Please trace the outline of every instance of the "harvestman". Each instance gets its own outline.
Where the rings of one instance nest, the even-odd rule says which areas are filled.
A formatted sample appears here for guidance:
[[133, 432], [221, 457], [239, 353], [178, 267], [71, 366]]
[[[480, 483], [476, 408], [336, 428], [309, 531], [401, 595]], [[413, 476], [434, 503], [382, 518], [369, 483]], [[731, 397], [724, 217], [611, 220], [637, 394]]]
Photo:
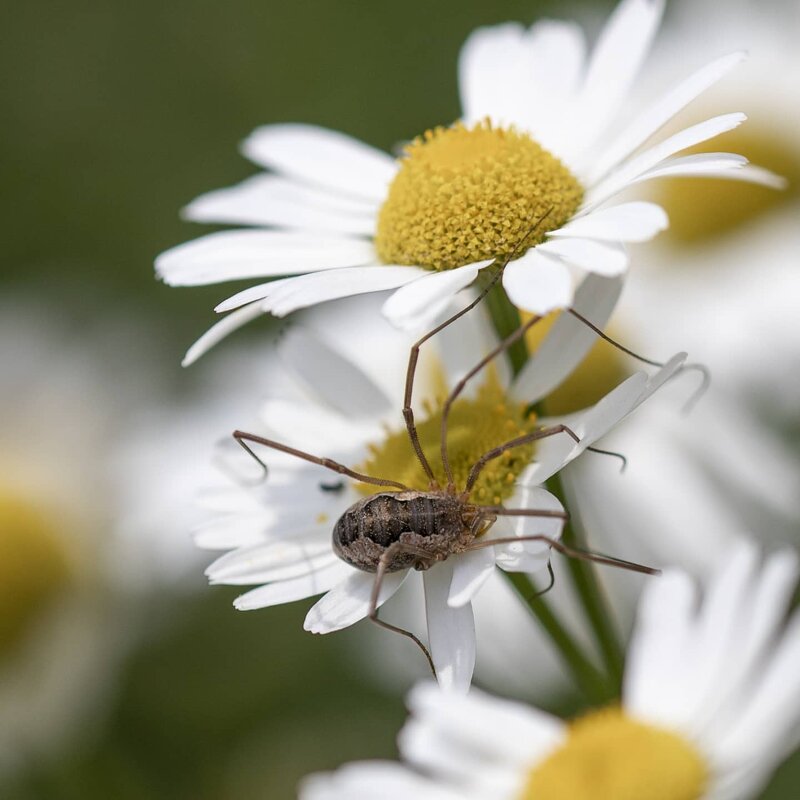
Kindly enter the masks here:
[[[513, 439], [488, 451], [473, 464], [463, 489], [455, 485], [447, 448], [447, 430], [449, 411], [469, 380], [496, 357], [522, 338], [543, 317], [534, 316], [519, 327], [483, 358], [453, 387], [442, 408], [440, 451], [447, 484], [441, 487], [420, 444], [411, 405], [414, 379], [421, 345], [478, 305], [495, 285], [516, 251], [499, 264], [489, 283], [471, 303], [424, 335], [411, 347], [406, 378], [403, 413], [409, 438], [421, 466], [429, 480], [428, 491], [415, 490], [397, 481], [362, 474], [329, 458], [319, 457], [266, 438], [237, 430], [232, 437], [266, 470], [266, 465], [246, 443], [259, 444], [294, 456], [364, 483], [388, 488], [355, 502], [337, 521], [332, 532], [334, 552], [345, 562], [362, 571], [376, 573], [368, 613], [369, 619], [384, 628], [409, 638], [421, 649], [435, 675], [433, 660], [427, 648], [415, 634], [378, 618], [378, 601], [385, 574], [410, 568], [425, 570], [453, 555], [503, 544], [538, 540], [566, 556], [618, 567], [646, 574], [658, 574], [659, 570], [619, 559], [574, 549], [546, 535], [530, 535], [480, 540], [482, 536], [500, 516], [569, 519], [567, 511], [505, 508], [501, 505], [489, 506], [471, 503], [469, 497], [485, 465], [511, 449], [559, 434], [568, 435], [578, 444], [581, 439], [564, 424], [553, 425]], [[630, 355], [649, 364], [662, 366], [657, 362], [642, 358], [613, 340], [573, 309], [570, 313], [600, 336]], [[594, 448], [587, 448], [596, 452], [608, 453]]]

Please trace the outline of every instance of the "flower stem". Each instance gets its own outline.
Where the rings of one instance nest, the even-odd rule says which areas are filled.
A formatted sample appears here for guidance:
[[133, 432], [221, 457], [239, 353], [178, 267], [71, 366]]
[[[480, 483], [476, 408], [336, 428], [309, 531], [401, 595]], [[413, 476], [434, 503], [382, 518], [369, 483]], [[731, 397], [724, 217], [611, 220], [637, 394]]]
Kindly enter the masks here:
[[[615, 696], [619, 696], [621, 691], [624, 662], [624, 650], [614, 623], [614, 617], [605, 593], [592, 563], [571, 557], [567, 562], [571, 577], [593, 631], [596, 640], [605, 662]], [[576, 549], [586, 549], [585, 541], [569, 520], [563, 528], [562, 539], [565, 544]], [[547, 481], [546, 487], [565, 505], [565, 496], [561, 477], [557, 474]]]
[[530, 609], [556, 646], [563, 660], [568, 667], [576, 683], [592, 704], [601, 705], [614, 698], [615, 693], [603, 674], [592, 664], [541, 595], [529, 576], [523, 573], [511, 572], [503, 572], [505, 578], [513, 585], [519, 596]]
[[[608, 676], [606, 681], [583, 653], [543, 598], [530, 596], [536, 590], [527, 576], [514, 573], [507, 576], [545, 629], [569, 666], [577, 682], [592, 700], [601, 701], [620, 696], [624, 656], [607, 600], [591, 563], [568, 558], [569, 573], [604, 660]], [[521, 322], [518, 310], [509, 300], [500, 283], [492, 288], [486, 299], [487, 307], [498, 336], [505, 338], [518, 328]], [[521, 339], [507, 350], [513, 374], [518, 374], [528, 360], [529, 355], [525, 341]], [[572, 525], [567, 522], [563, 532], [563, 542], [572, 547], [583, 548], [581, 538]], [[556, 474], [545, 485], [566, 507], [562, 482]]]

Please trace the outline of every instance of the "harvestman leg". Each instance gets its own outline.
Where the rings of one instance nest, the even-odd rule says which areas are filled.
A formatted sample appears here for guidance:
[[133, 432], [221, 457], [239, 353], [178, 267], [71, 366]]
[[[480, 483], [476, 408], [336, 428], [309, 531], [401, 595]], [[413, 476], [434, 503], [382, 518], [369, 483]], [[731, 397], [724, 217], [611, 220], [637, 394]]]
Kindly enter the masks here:
[[498, 457], [507, 451], [516, 447], [531, 443], [538, 440], [562, 433], [568, 434], [576, 443], [580, 444], [580, 439], [572, 429], [563, 424], [558, 424], [512, 439], [504, 444], [490, 450], [477, 460], [470, 471], [465, 489], [468, 493], [473, 487], [485, 465], [491, 460]]
[[429, 560], [434, 556], [428, 551], [404, 542], [397, 541], [391, 544], [382, 554], [378, 564], [371, 594], [368, 615], [369, 619], [381, 627], [392, 632], [398, 633], [411, 640], [421, 649], [427, 660], [432, 673], [436, 678], [436, 670], [430, 652], [416, 635], [409, 631], [382, 620], [378, 616], [378, 602], [383, 581], [389, 564], [395, 556], [405, 554], [414, 555]]
[[[547, 543], [551, 548], [568, 557], [613, 566], [635, 572], [653, 575], [661, 574], [661, 570], [620, 559], [570, 547], [557, 540], [542, 534], [513, 537], [505, 537], [482, 541], [474, 542], [465, 549], [468, 551], [482, 549], [500, 544], [510, 544], [526, 541], [539, 541]], [[568, 513], [552, 510], [518, 509], [508, 509], [501, 506], [480, 506], [481, 511], [486, 513], [487, 517], [505, 516], [516, 517], [551, 517], [567, 519]]]
[[422, 449], [416, 428], [413, 411], [411, 404], [415, 374], [421, 346], [432, 337], [467, 313], [480, 303], [489, 293], [499, 280], [507, 264], [518, 255], [524, 243], [537, 228], [549, 216], [553, 209], [551, 207], [542, 215], [498, 266], [490, 281], [475, 300], [427, 333], [412, 345], [409, 355], [404, 393], [403, 414], [409, 436], [417, 457], [429, 480], [432, 488], [438, 486], [431, 467]]
[[382, 486], [391, 486], [407, 492], [410, 488], [401, 483], [391, 480], [372, 477], [357, 472], [331, 459], [319, 457], [260, 436], [236, 430], [232, 435], [248, 454], [252, 457], [266, 470], [266, 465], [246, 443], [251, 442], [266, 446], [318, 465], [365, 483]]

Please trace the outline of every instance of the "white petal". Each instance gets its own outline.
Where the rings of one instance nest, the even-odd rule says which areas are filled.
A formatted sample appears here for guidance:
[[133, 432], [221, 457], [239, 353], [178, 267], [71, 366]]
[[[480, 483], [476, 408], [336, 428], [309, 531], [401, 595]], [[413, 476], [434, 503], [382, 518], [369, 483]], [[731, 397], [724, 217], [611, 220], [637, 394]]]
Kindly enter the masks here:
[[658, 166], [637, 177], [630, 185], [659, 177], [693, 177], [697, 176], [716, 177], [730, 177], [735, 180], [749, 162], [745, 157], [737, 154], [727, 153], [701, 153], [692, 155], [670, 158], [665, 160]]
[[449, 789], [432, 780], [419, 775], [400, 763], [372, 761], [347, 764], [333, 773], [317, 774], [305, 777], [299, 786], [299, 800], [377, 800], [410, 800], [465, 800], [463, 793]]
[[539, 248], [532, 248], [524, 255], [506, 266], [502, 279], [504, 287], [512, 303], [522, 309], [542, 315], [552, 310], [569, 306], [573, 296], [572, 278], [567, 267], [555, 258], [539, 252]]
[[[543, 541], [522, 541], [514, 543], [494, 547], [497, 566], [508, 571], [536, 572], [546, 567], [549, 559], [550, 544]], [[505, 504], [508, 509], [519, 508], [532, 510], [563, 511], [563, 506], [555, 496], [542, 487], [535, 485], [525, 485], [520, 483], [511, 499]], [[563, 520], [550, 517], [512, 517], [507, 519], [512, 522], [514, 536], [521, 537], [539, 535], [558, 540], [560, 538], [564, 524]], [[493, 530], [489, 532], [489, 537], [502, 534]], [[521, 481], [526, 476], [524, 472]]]
[[[466, 695], [442, 691], [432, 683], [416, 685], [409, 695], [408, 704], [412, 716], [401, 732], [398, 741], [402, 755], [416, 766], [426, 771], [474, 784], [485, 769], [500, 766], [518, 770], [541, 761], [563, 742], [567, 728], [561, 720], [533, 707], [487, 695], [474, 688]], [[440, 747], [449, 747], [444, 759], [440, 757]]]
[[258, 174], [234, 186], [209, 192], [198, 197], [183, 209], [182, 216], [188, 220], [204, 223], [291, 227], [327, 230], [370, 235], [374, 232], [378, 208], [376, 203], [332, 193], [275, 175]]
[[646, 55], [661, 18], [664, 4], [663, 0], [622, 0], [612, 14], [603, 30], [593, 51], [584, 85], [579, 97], [581, 117], [586, 133], [584, 140], [585, 145], [595, 140], [605, 129], [624, 101]]
[[[654, 393], [667, 380], [679, 371], [685, 359], [685, 354], [678, 354], [656, 373], [648, 378], [644, 372], [638, 372], [629, 378], [589, 409], [571, 416], [564, 420], [580, 439], [578, 444], [564, 432], [542, 439], [537, 445], [536, 460], [523, 474], [524, 482], [542, 483], [580, 455], [585, 449], [607, 433]], [[562, 421], [557, 419], [542, 420], [542, 426], [552, 425]]]
[[422, 324], [429, 323], [449, 302], [456, 293], [471, 283], [482, 268], [494, 263], [494, 259], [487, 260], [445, 271], [430, 271], [417, 280], [402, 287], [392, 294], [384, 304], [382, 310], [385, 316], [397, 327], [402, 329], [417, 328]]
[[331, 589], [346, 579], [351, 568], [343, 562], [337, 560], [307, 575], [262, 586], [248, 592], [235, 599], [234, 605], [237, 610], [244, 611], [274, 606], [314, 596]]
[[475, 664], [476, 650], [474, 619], [471, 604], [456, 608], [448, 607], [448, 600], [453, 572], [453, 561], [449, 560], [435, 565], [423, 574], [426, 613], [431, 656], [435, 665], [440, 686], [445, 689], [466, 693], [470, 684]]
[[628, 256], [622, 244], [611, 242], [600, 242], [589, 239], [575, 238], [559, 238], [544, 243], [538, 246], [537, 251], [559, 256], [570, 263], [588, 272], [592, 272], [609, 277], [620, 275], [626, 270], [628, 263]]
[[715, 83], [745, 58], [744, 52], [736, 52], [718, 59], [704, 66], [672, 89], [629, 124], [598, 159], [595, 155], [584, 171], [586, 185], [594, 185], [612, 169], [625, 159], [659, 130], [694, 99]]
[[205, 573], [211, 583], [235, 585], [253, 585], [292, 578], [311, 573], [321, 565], [326, 565], [336, 558], [332, 551], [330, 536], [320, 536], [315, 532], [311, 535], [293, 537], [288, 540], [269, 543], [235, 550], [220, 557], [208, 567]]
[[640, 242], [649, 240], [668, 227], [668, 218], [664, 210], [659, 206], [649, 202], [635, 201], [598, 210], [586, 215], [575, 218], [563, 227], [549, 233], [547, 237], [579, 237], [609, 241]]
[[229, 314], [206, 331], [188, 350], [182, 362], [183, 367], [191, 365], [215, 345], [231, 333], [243, 326], [248, 322], [264, 313], [258, 302], [241, 308]]
[[237, 279], [283, 275], [373, 263], [377, 259], [371, 243], [361, 239], [327, 235], [280, 231], [236, 230], [217, 232], [174, 247], [158, 256], [155, 263], [157, 273], [166, 284], [173, 286], [201, 285]]
[[[597, 340], [597, 335], [590, 329], [570, 314], [564, 313], [558, 319], [536, 352], [528, 361], [516, 378], [511, 390], [515, 398], [528, 402], [535, 402], [548, 394], [574, 370]], [[577, 289], [572, 305], [582, 315], [601, 328], [606, 324], [615, 306], [623, 285], [621, 278], [607, 278], [590, 272]]]
[[587, 194], [583, 206], [587, 208], [593, 208], [621, 191], [644, 174], [657, 167], [674, 154], [708, 140], [739, 126], [747, 117], [741, 113], [731, 113], [712, 118], [683, 130], [669, 137], [626, 162], [599, 184], [592, 188]]
[[486, 547], [459, 555], [454, 557], [453, 576], [447, 601], [450, 608], [458, 608], [471, 601], [492, 573], [495, 566], [495, 556], [492, 548]]
[[[324, 634], [345, 628], [368, 616], [371, 595], [375, 581], [375, 575], [350, 568], [350, 573], [346, 579], [332, 589], [311, 608], [306, 617], [304, 624], [305, 629], [313, 633]], [[378, 608], [397, 591], [407, 576], [408, 570], [385, 575], [378, 600]]]
[[583, 33], [577, 24], [551, 20], [542, 20], [527, 31], [520, 26], [511, 24], [479, 29], [468, 38], [461, 52], [459, 62], [459, 81], [464, 119], [467, 124], [474, 124], [488, 116], [496, 124], [513, 124], [531, 133], [538, 142], [558, 156], [565, 126], [569, 124], [565, 109], [573, 99], [584, 66], [585, 48]]
[[281, 317], [299, 309], [330, 300], [361, 294], [397, 288], [426, 275], [427, 271], [417, 267], [372, 265], [363, 267], [343, 268], [324, 272], [312, 273], [292, 278], [276, 281], [259, 288], [264, 299], [260, 303], [261, 309]]
[[243, 143], [242, 150], [246, 157], [258, 164], [308, 183], [323, 186], [343, 194], [349, 194], [379, 202], [385, 199], [387, 189], [397, 170], [394, 158], [345, 134], [310, 125], [298, 124], [278, 124], [259, 127]]
[[386, 416], [396, 408], [395, 398], [389, 398], [370, 375], [330, 346], [317, 335], [302, 326], [292, 325], [281, 337], [278, 344], [278, 351], [282, 361], [314, 392], [320, 395], [326, 404], [341, 413], [358, 419], [373, 418], [381, 415]]
[[461, 49], [458, 69], [459, 83], [464, 122], [470, 126], [489, 116], [496, 124], [510, 124], [515, 122], [516, 111], [519, 107], [526, 76], [519, 67], [526, 57], [526, 32], [523, 26], [514, 22], [496, 26], [478, 28], [467, 39]]

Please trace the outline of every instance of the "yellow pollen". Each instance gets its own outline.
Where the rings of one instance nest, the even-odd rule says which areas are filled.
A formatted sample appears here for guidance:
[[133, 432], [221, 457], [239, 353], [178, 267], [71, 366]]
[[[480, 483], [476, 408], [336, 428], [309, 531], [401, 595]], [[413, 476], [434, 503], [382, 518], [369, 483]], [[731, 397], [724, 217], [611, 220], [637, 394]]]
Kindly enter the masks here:
[[318, 524], [322, 524], [328, 522], [329, 516], [326, 512], [322, 512], [316, 515], [315, 522]]
[[32, 502], [17, 495], [0, 491], [0, 663], [35, 624], [40, 614], [52, 605], [69, 582], [70, 568], [67, 555], [51, 520]]
[[[491, 372], [488, 381], [481, 386], [473, 398], [461, 398], [452, 405], [448, 420], [448, 454], [457, 488], [464, 489], [472, 465], [487, 451], [512, 439], [533, 431], [538, 427], [535, 415], [525, 415], [525, 405], [506, 399], [495, 373]], [[385, 439], [369, 446], [370, 456], [357, 470], [371, 475], [392, 479], [415, 489], [428, 490], [428, 480], [417, 459], [405, 428], [386, 433]], [[527, 445], [511, 449], [501, 457], [487, 463], [472, 493], [481, 502], [499, 503], [512, 496], [516, 479], [533, 458], [534, 445]], [[428, 406], [425, 418], [417, 420], [417, 429], [422, 447], [440, 484], [446, 484], [440, 456], [440, 435], [442, 414], [440, 401], [433, 407]], [[357, 488], [365, 494], [374, 494], [375, 486], [358, 483]]]
[[676, 733], [627, 718], [621, 709], [609, 708], [579, 718], [570, 725], [565, 743], [531, 771], [520, 800], [665, 800], [700, 800], [704, 795], [709, 779], [708, 765], [695, 747]]
[[721, 150], [743, 154], [753, 163], [767, 168], [788, 179], [789, 184], [786, 190], [781, 191], [751, 183], [740, 181], [675, 178], [661, 181], [656, 188], [656, 200], [669, 212], [670, 226], [666, 235], [675, 241], [685, 244], [701, 243], [729, 233], [769, 212], [796, 201], [800, 187], [800, 152], [795, 134], [777, 131], [772, 121], [751, 118], [746, 125], [715, 139], [712, 147], [699, 147], [686, 152], [717, 151]]
[[[548, 415], [565, 415], [587, 408], [600, 400], [634, 372], [631, 368], [631, 360], [612, 345], [598, 338], [581, 363], [561, 384], [544, 399], [543, 407]], [[562, 312], [556, 310], [531, 328], [526, 335], [526, 343], [531, 353], [535, 353], [554, 323]], [[612, 330], [608, 333], [619, 341], [620, 335]], [[522, 313], [523, 321], [530, 319], [530, 314]]]
[[[406, 149], [379, 216], [375, 242], [378, 253], [384, 263], [417, 265], [436, 270], [444, 270], [490, 258], [501, 258], [513, 252], [527, 235], [523, 250], [542, 241], [546, 233], [563, 225], [580, 205], [584, 188], [561, 162], [527, 135], [512, 128], [498, 128], [485, 121], [469, 129], [459, 122], [449, 128], [437, 127], [414, 140]], [[530, 234], [533, 225], [546, 214], [546, 219]]]

